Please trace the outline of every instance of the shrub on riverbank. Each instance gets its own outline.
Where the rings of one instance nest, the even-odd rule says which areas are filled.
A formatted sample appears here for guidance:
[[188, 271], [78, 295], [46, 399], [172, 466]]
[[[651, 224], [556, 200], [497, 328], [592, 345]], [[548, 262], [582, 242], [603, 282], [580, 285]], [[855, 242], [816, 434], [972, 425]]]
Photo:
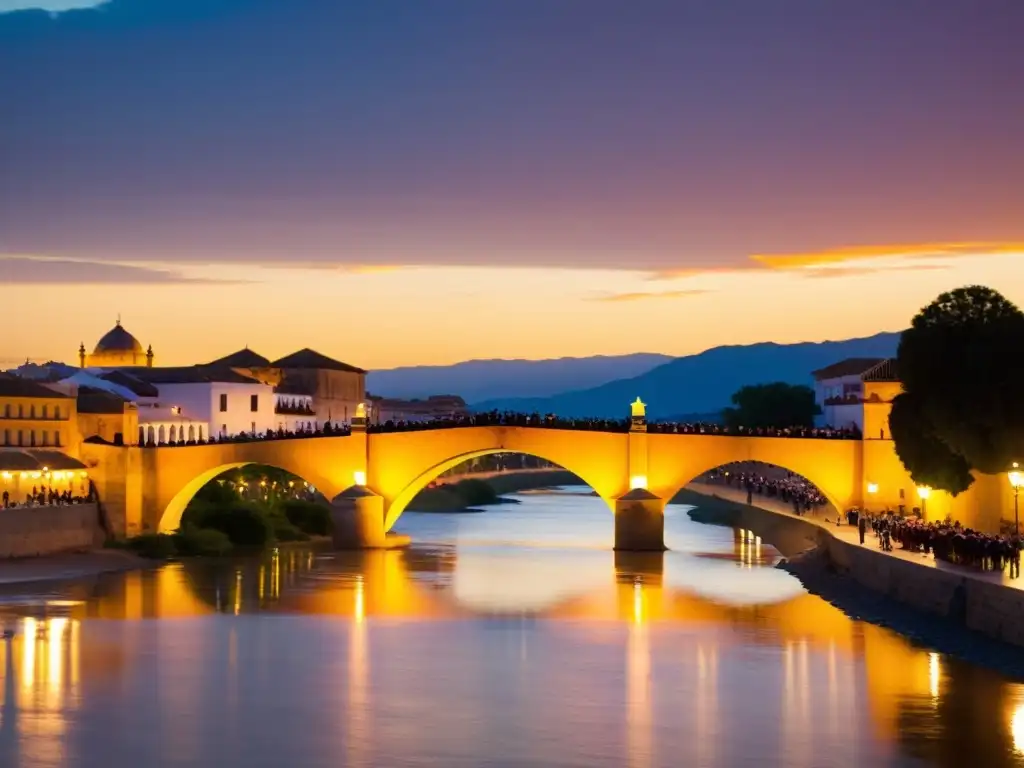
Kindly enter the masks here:
[[281, 511], [290, 523], [299, 530], [312, 536], [329, 536], [332, 531], [332, 521], [329, 508], [322, 504], [301, 500], [289, 500], [281, 503]]
[[177, 555], [182, 556], [220, 557], [228, 555], [232, 550], [232, 543], [226, 534], [218, 530], [206, 528], [198, 528], [189, 526], [180, 530], [171, 536]]
[[234, 546], [249, 548], [263, 548], [275, 542], [274, 530], [275, 526], [268, 512], [255, 503], [236, 500], [229, 504], [214, 504], [206, 502], [190, 504], [182, 517], [182, 529], [191, 527], [217, 530], [225, 534]]

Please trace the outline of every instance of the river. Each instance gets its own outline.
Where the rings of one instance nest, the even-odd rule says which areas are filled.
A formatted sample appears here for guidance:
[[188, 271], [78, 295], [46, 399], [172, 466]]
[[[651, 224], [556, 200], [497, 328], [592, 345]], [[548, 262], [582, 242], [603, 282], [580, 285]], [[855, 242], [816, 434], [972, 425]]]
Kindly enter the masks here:
[[146, 572], [111, 574], [47, 589], [7, 586], [0, 593], [0, 620], [17, 634], [0, 643], [0, 764], [6, 768], [121, 766], [446, 766], [648, 766], [835, 768], [850, 766], [976, 766], [985, 768], [1024, 765], [1024, 686], [992, 671], [915, 646], [894, 632], [852, 619], [806, 591], [794, 577], [774, 567], [778, 553], [748, 533], [694, 523], [680, 506], [668, 508], [665, 556], [622, 556], [611, 552], [612, 518], [604, 503], [576, 487], [556, 493], [529, 493], [479, 514], [404, 514], [397, 527], [416, 543], [407, 551], [356, 553], [285, 549], [261, 559], [176, 563]]

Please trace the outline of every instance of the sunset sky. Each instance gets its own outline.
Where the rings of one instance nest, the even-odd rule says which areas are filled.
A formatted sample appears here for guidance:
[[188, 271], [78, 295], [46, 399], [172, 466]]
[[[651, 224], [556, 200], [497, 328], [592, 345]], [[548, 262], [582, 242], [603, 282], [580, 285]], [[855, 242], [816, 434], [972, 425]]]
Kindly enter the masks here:
[[368, 369], [489, 357], [535, 358], [649, 351], [683, 355], [721, 344], [842, 338], [900, 329], [937, 293], [968, 283], [986, 283], [1024, 306], [1024, 3], [1019, 0], [630, 0], [0, 0], [0, 265], [6, 322], [0, 341], [0, 366], [30, 359], [73, 361], [80, 341], [90, 348], [120, 314], [126, 327], [156, 351], [159, 365], [202, 362], [247, 345], [273, 358], [306, 346]]

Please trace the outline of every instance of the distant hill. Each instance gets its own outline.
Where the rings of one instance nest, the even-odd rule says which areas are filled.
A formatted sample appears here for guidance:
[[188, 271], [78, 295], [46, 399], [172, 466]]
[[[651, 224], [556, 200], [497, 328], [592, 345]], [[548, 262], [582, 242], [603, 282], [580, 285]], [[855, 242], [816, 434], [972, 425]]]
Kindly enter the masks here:
[[838, 341], [784, 345], [773, 343], [717, 347], [699, 354], [675, 359], [642, 374], [593, 387], [542, 398], [505, 398], [476, 403], [476, 410], [496, 409], [549, 413], [572, 417], [590, 416], [612, 418], [628, 415], [628, 404], [639, 396], [648, 406], [648, 417], [666, 419], [678, 414], [714, 414], [729, 405], [731, 394], [744, 385], [780, 381], [793, 384], [812, 384], [811, 372], [849, 357], [887, 357], [895, 355], [899, 339], [899, 333], [882, 333], [871, 337]]
[[572, 390], [588, 389], [619, 379], [637, 376], [673, 359], [665, 354], [637, 353], [623, 356], [602, 356], [540, 360], [472, 360], [448, 366], [415, 366], [369, 372], [367, 379], [367, 390], [376, 395], [399, 398], [420, 398], [437, 394], [458, 394], [471, 404], [484, 400], [512, 397], [545, 397]]

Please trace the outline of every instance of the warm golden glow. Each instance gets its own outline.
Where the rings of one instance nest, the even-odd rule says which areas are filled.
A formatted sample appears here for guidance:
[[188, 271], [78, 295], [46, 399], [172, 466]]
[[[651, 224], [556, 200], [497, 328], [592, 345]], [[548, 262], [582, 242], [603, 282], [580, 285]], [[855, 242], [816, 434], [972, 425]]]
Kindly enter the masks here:
[[646, 489], [649, 481], [645, 475], [635, 475], [630, 478], [630, 490], [639, 489]]
[[638, 396], [635, 401], [631, 405], [631, 414], [633, 418], [643, 418], [646, 414], [646, 404], [642, 402]]
[[918, 486], [917, 489], [918, 496], [923, 500], [927, 500], [929, 497], [932, 489], [928, 486]]
[[870, 494], [874, 494], [878, 492], [879, 488], [877, 483], [867, 483], [867, 492]]
[[354, 483], [357, 486], [365, 486], [367, 482], [366, 472], [357, 470], [353, 473]]
[[1020, 488], [1024, 483], [1024, 474], [1021, 473], [1018, 462], [1013, 462], [1011, 470], [1008, 474], [1009, 481], [1012, 487], [1016, 490]]
[[939, 654], [933, 652], [929, 654], [929, 688], [930, 694], [933, 699], [937, 699], [940, 693], [941, 671]]
[[1024, 755], [1024, 702], [1017, 704], [1011, 717], [1010, 725], [1010, 729], [1013, 745], [1013, 749], [1019, 754]]
[[27, 616], [23, 621], [22, 662], [21, 683], [26, 688], [33, 688], [35, 681], [36, 657], [36, 645], [38, 626], [36, 619]]

